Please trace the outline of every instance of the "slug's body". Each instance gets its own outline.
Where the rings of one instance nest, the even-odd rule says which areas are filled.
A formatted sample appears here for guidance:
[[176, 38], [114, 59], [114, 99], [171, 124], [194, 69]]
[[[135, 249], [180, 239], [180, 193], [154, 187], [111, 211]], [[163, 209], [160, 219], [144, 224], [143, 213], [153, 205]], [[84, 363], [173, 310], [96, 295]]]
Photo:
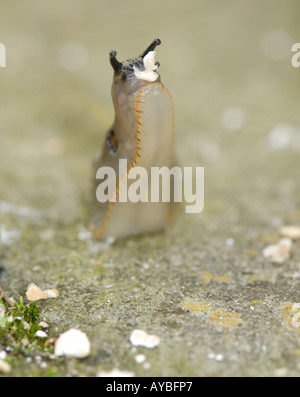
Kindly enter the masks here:
[[[95, 236], [99, 238], [106, 238], [111, 237], [120, 238], [135, 234], [150, 233], [165, 229], [172, 215], [173, 205], [169, 202], [150, 202], [132, 201], [120, 202], [121, 190], [126, 184], [128, 190], [133, 187], [134, 181], [133, 177], [138, 167], [143, 167], [150, 177], [142, 182], [148, 184], [149, 198], [151, 190], [159, 187], [150, 185], [151, 167], [167, 167], [171, 169], [173, 165], [173, 148], [174, 126], [173, 103], [168, 91], [160, 81], [160, 77], [156, 70], [159, 65], [154, 60], [154, 48], [161, 42], [156, 38], [141, 56], [121, 63], [117, 61], [115, 51], [110, 52], [110, 60], [115, 72], [112, 87], [112, 97], [115, 110], [115, 119], [113, 125], [107, 133], [103, 149], [102, 155], [96, 165], [96, 170], [102, 167], [111, 167], [115, 170], [117, 185], [112, 195], [114, 199], [103, 203], [95, 202], [95, 208], [91, 228]], [[127, 167], [119, 169], [119, 160], [127, 159]], [[99, 181], [95, 182], [96, 189]]]

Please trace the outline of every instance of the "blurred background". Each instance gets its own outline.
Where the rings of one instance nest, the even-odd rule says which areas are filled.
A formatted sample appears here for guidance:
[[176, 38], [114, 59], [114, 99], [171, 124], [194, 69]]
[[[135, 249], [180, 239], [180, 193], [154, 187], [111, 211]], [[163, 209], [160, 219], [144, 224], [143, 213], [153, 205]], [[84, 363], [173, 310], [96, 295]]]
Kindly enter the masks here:
[[[16, 297], [23, 295], [29, 282], [35, 282], [43, 288], [58, 288], [61, 298], [42, 305], [43, 315], [56, 327], [49, 330], [52, 337], [75, 324], [92, 338], [93, 353], [83, 372], [95, 374], [94, 366], [109, 369], [119, 365], [140, 375], [273, 375], [278, 368], [290, 368], [299, 376], [299, 331], [282, 323], [281, 304], [299, 302], [299, 245], [294, 243], [291, 260], [277, 267], [261, 255], [266, 244], [279, 241], [278, 228], [283, 224], [300, 224], [300, 69], [292, 66], [292, 44], [300, 41], [299, 0], [265, 0], [168, 0], [114, 0], [0, 0], [0, 42], [6, 46], [6, 68], [0, 68], [0, 257], [6, 276], [1, 279], [2, 287]], [[92, 160], [101, 153], [104, 136], [114, 117], [110, 92], [113, 72], [109, 62], [109, 51], [116, 50], [120, 61], [138, 56], [156, 36], [163, 42], [157, 49], [160, 78], [172, 95], [175, 107], [175, 156], [180, 166], [205, 166], [205, 204], [203, 213], [195, 215], [181, 214], [166, 233], [119, 242], [110, 247], [96, 244], [87, 229], [92, 198]], [[146, 372], [134, 360], [128, 348], [128, 331], [140, 326], [163, 337], [162, 345], [149, 355], [152, 369]], [[195, 316], [182, 310], [181, 303], [186, 297], [216, 313], [227, 312], [243, 319], [243, 325], [222, 323], [218, 316]]]
[[236, 200], [249, 203], [252, 212], [255, 200], [255, 211], [265, 212], [269, 198], [276, 201], [275, 209], [293, 205], [291, 200], [285, 200], [286, 195], [299, 198], [299, 180], [294, 178], [299, 168], [300, 141], [299, 98], [300, 70], [291, 66], [291, 44], [300, 41], [298, 0], [255, 0], [247, 3], [233, 0], [219, 0], [153, 1], [149, 2], [92, 0], [36, 1], [2, 0], [0, 8], [0, 40], [7, 48], [7, 67], [0, 69], [1, 92], [0, 96], [1, 172], [0, 199], [45, 210], [60, 219], [70, 216], [71, 221], [82, 208], [82, 198], [88, 190], [92, 176], [90, 166], [92, 158], [99, 155], [105, 133], [114, 118], [110, 94], [112, 70], [108, 60], [109, 50], [116, 49], [120, 60], [136, 56], [157, 36], [163, 41], [157, 51], [162, 81], [172, 94], [175, 106], [175, 155], [182, 166], [195, 165], [204, 166], [206, 174], [206, 203], [216, 202], [218, 194], [227, 197], [226, 206]]

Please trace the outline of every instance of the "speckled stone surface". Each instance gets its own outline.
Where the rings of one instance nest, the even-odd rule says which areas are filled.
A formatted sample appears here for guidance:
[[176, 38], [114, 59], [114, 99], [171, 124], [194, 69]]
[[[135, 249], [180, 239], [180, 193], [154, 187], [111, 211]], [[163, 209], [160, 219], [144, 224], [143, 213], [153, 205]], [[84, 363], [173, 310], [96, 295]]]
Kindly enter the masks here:
[[[71, 328], [78, 328], [87, 334], [91, 343], [91, 355], [83, 360], [69, 359], [59, 363], [59, 374], [95, 376], [100, 371], [120, 370], [133, 372], [137, 376], [298, 376], [300, 372], [300, 327], [293, 326], [293, 305], [300, 302], [300, 241], [294, 241], [290, 258], [281, 264], [273, 264], [261, 254], [266, 245], [278, 242], [280, 225], [300, 225], [300, 138], [299, 95], [300, 69], [292, 68], [290, 42], [300, 42], [297, 1], [253, 1], [246, 4], [236, 1], [217, 2], [195, 0], [164, 2], [156, 0], [147, 3], [136, 1], [34, 1], [20, 2], [12, 0], [0, 5], [0, 40], [7, 48], [7, 68], [0, 68], [1, 91], [0, 96], [0, 222], [1, 226], [0, 257], [0, 285], [11, 297], [25, 296], [27, 285], [34, 282], [44, 290], [57, 288], [60, 297], [38, 302], [40, 312], [49, 325], [49, 336], [54, 337]], [[114, 118], [109, 90], [113, 73], [108, 61], [108, 51], [116, 49], [121, 60], [135, 56], [155, 37], [161, 37], [162, 45], [157, 49], [161, 78], [174, 98], [176, 135], [175, 152], [180, 166], [205, 166], [205, 209], [200, 215], [185, 214], [184, 208], [166, 233], [128, 239], [111, 244], [94, 241], [87, 230], [92, 194], [92, 159], [100, 153], [105, 132]], [[133, 329], [142, 329], [161, 338], [160, 344], [152, 349], [130, 346], [129, 337]], [[38, 367], [38, 363], [22, 361], [11, 370], [10, 376], [30, 376]], [[135, 356], [140, 353], [146, 355], [146, 363], [136, 363]]]

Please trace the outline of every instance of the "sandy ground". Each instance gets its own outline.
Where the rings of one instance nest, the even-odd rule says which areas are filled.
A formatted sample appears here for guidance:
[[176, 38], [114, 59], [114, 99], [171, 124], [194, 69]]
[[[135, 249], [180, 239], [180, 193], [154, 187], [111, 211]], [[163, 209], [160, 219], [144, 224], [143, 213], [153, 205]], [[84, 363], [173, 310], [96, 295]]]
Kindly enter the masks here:
[[[300, 41], [297, 1], [220, 1], [82, 1], [18, 1], [2, 1], [0, 8], [0, 42], [5, 44], [7, 52], [7, 68], [0, 68], [0, 173], [1, 265], [7, 270], [0, 274], [0, 285], [13, 297], [25, 296], [27, 284], [34, 282], [45, 289], [57, 288], [61, 297], [39, 303], [40, 311], [50, 324], [49, 335], [55, 337], [72, 326], [86, 332], [93, 346], [90, 356], [83, 360], [71, 359], [61, 362], [59, 370], [62, 375], [94, 375], [115, 368], [132, 372], [138, 376], [298, 376], [300, 372], [300, 327], [292, 326], [293, 304], [300, 302], [300, 240], [293, 243], [290, 257], [280, 264], [271, 263], [261, 252], [267, 245], [278, 241], [280, 225], [300, 225], [300, 131], [299, 98], [300, 69], [291, 66], [291, 44]], [[123, 240], [110, 245], [94, 241], [87, 229], [91, 203], [92, 159], [100, 153], [105, 132], [114, 119], [110, 91], [112, 71], [108, 61], [109, 50], [116, 49], [121, 60], [137, 56], [156, 37], [161, 38], [162, 44], [157, 50], [162, 80], [172, 94], [175, 106], [175, 153], [180, 165], [205, 167], [205, 206], [202, 214], [190, 215], [182, 211], [166, 233]], [[153, 349], [133, 348], [129, 341], [131, 330], [141, 328], [161, 337], [160, 345]], [[30, 375], [39, 365], [37, 361], [28, 364], [25, 360], [12, 367], [11, 376]], [[140, 352], [146, 356], [146, 363], [136, 363], [135, 357]]]

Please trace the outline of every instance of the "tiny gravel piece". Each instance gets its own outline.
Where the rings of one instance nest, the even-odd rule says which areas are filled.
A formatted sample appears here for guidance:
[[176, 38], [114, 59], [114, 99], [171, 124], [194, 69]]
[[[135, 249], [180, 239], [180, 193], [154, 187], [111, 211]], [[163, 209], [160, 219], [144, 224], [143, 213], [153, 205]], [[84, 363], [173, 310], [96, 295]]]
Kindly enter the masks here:
[[90, 353], [91, 347], [90, 342], [85, 333], [77, 329], [70, 329], [59, 336], [55, 343], [55, 348], [54, 353], [58, 356], [67, 356], [79, 358], [83, 358], [87, 357]]
[[137, 346], [142, 346], [150, 349], [155, 347], [159, 345], [160, 341], [160, 338], [156, 335], [151, 335], [149, 334], [145, 331], [139, 329], [136, 329], [131, 333], [130, 337], [130, 341], [132, 345]]
[[295, 239], [300, 239], [300, 227], [294, 226], [284, 226], [279, 229], [279, 233], [283, 236], [292, 239], [297, 240]]
[[27, 288], [26, 295], [29, 301], [36, 301], [41, 299], [56, 298], [59, 296], [59, 292], [55, 289], [45, 290], [44, 291], [34, 283], [30, 283]]
[[11, 366], [5, 361], [4, 360], [0, 360], [0, 373], [8, 374], [11, 370]]
[[267, 258], [270, 258], [272, 262], [280, 264], [284, 262], [285, 260], [289, 258], [290, 251], [292, 246], [292, 240], [289, 238], [283, 238], [276, 244], [272, 244], [264, 248], [263, 252], [263, 256]]
[[48, 337], [48, 335], [46, 334], [47, 333], [41, 330], [37, 330], [39, 331], [36, 331], [35, 336], [42, 338]]
[[136, 364], [137, 363], [141, 363], [145, 362], [146, 358], [147, 357], [143, 354], [137, 354], [134, 359], [135, 359]]

